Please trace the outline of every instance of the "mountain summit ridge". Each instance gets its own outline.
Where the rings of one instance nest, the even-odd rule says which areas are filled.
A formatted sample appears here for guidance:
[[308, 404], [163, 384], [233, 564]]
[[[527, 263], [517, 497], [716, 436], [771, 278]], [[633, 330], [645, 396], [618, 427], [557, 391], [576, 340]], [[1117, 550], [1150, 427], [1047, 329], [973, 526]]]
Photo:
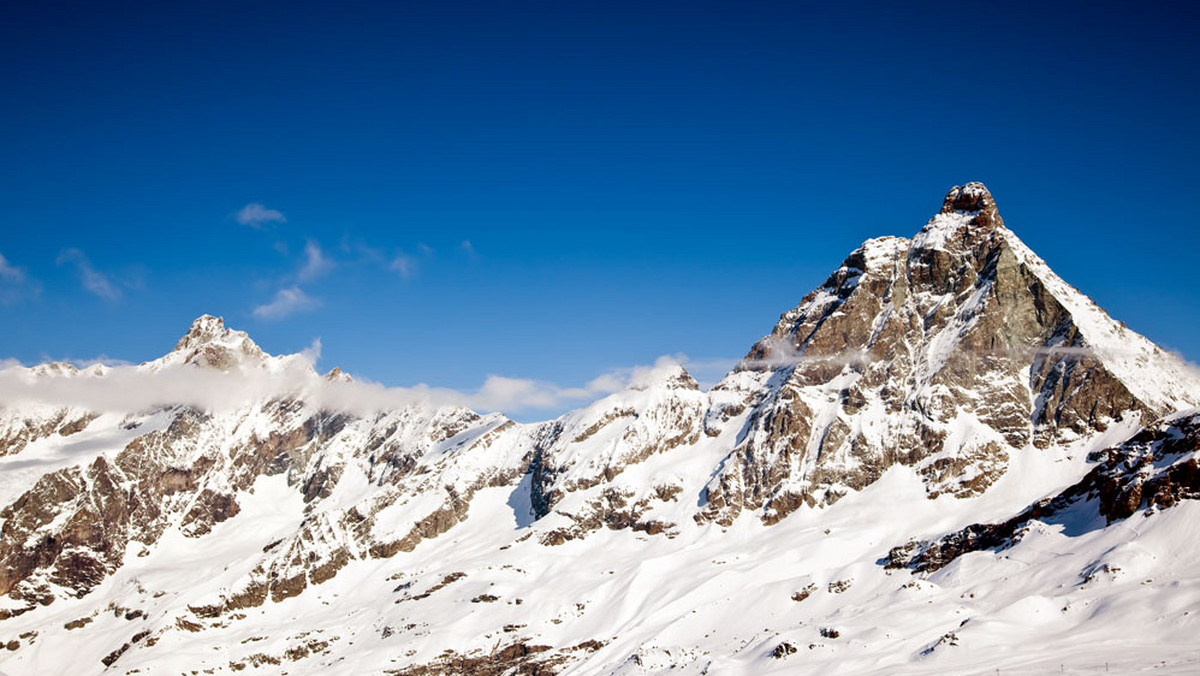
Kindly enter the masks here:
[[[1175, 524], [1200, 494], [1200, 426], [1185, 412], [1200, 405], [1200, 381], [1180, 361], [1118, 323], [1055, 274], [1007, 228], [986, 186], [971, 182], [948, 192], [939, 211], [913, 236], [869, 239], [773, 327], [719, 383], [704, 392], [680, 364], [663, 362], [634, 375], [625, 388], [552, 420], [526, 424], [415, 396], [375, 407], [345, 404], [383, 392], [351, 381], [336, 369], [319, 377], [305, 355], [271, 356], [217, 316], [201, 315], [168, 355], [132, 369], [148, 380], [208, 374], [286, 384], [220, 408], [182, 401], [114, 413], [0, 401], [0, 634], [19, 637], [0, 667], [20, 673], [65, 667], [45, 650], [91, 637], [78, 659], [110, 669], [272, 671], [291, 661], [297, 669], [410, 674], [552, 672], [643, 674], [671, 670], [787, 671], [788, 641], [810, 641], [810, 658], [836, 672], [867, 664], [919, 670], [951, 626], [988, 644], [987, 621], [966, 630], [953, 607], [938, 604], [928, 638], [894, 626], [899, 642], [872, 653], [880, 639], [853, 619], [906, 603], [890, 577], [899, 566], [922, 614], [944, 584], [966, 599], [972, 586], [940, 575], [968, 557], [996, 580], [1012, 572], [986, 546], [1020, 549], [1040, 514], [1127, 518], [1143, 506], [1166, 512], [1153, 524]], [[45, 369], [9, 369], [0, 376], [24, 382], [67, 378]], [[764, 605], [742, 604], [729, 579], [762, 591]], [[749, 639], [729, 616], [769, 623], [770, 645], [755, 626]], [[1103, 542], [1125, 536], [1123, 520], [1090, 530]], [[89, 375], [89, 383], [125, 383], [122, 366]], [[1048, 561], [1029, 584], [1062, 575]], [[847, 642], [823, 623], [851, 622]], [[769, 546], [778, 538], [805, 544], [795, 551]], [[998, 617], [992, 606], [974, 604], [981, 617]], [[1029, 587], [1030, 596], [1053, 594], [1054, 587]], [[1015, 515], [999, 527], [978, 524]]]

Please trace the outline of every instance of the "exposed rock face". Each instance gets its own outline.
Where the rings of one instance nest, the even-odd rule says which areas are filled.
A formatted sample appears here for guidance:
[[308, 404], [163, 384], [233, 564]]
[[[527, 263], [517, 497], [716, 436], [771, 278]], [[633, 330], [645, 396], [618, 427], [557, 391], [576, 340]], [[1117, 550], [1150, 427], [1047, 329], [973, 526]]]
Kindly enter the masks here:
[[[708, 503], [700, 518], [728, 524], [744, 509], [760, 510], [764, 522], [773, 523], [803, 504], [830, 503], [873, 482], [892, 464], [916, 465], [932, 497], [945, 492], [964, 498], [984, 491], [1005, 471], [1009, 451], [1031, 444], [1041, 447], [1090, 435], [1127, 416], [1156, 417], [1194, 400], [1194, 396], [1138, 390], [1105, 362], [1104, 341], [1126, 331], [1052, 273], [1008, 231], [984, 185], [973, 183], [951, 189], [940, 212], [911, 240], [890, 237], [868, 241], [752, 349], [737, 370], [716, 388], [741, 395], [752, 411], [744, 436], [708, 487]], [[1130, 332], [1131, 347], [1152, 359], [1166, 356]]]
[[1200, 412], [1193, 412], [1174, 416], [1147, 427], [1124, 443], [1092, 454], [1089, 460], [1098, 463], [1082, 480], [1054, 496], [1037, 502], [1013, 517], [1001, 523], [971, 525], [933, 542], [911, 542], [893, 549], [888, 556], [888, 567], [896, 568], [907, 567], [919, 572], [928, 572], [940, 569], [966, 553], [988, 549], [1004, 549], [1019, 540], [1033, 521], [1054, 521], [1069, 510], [1089, 512], [1104, 519], [1108, 523], [1130, 517], [1141, 508], [1158, 509], [1168, 508], [1185, 499], [1200, 499]]

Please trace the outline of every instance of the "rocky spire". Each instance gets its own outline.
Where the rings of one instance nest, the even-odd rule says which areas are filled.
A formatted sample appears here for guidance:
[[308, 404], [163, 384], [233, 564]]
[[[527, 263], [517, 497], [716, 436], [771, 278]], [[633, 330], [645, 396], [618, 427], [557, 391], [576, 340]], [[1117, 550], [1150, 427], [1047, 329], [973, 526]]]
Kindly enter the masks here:
[[174, 351], [186, 350], [224, 337], [228, 331], [225, 327], [223, 318], [206, 314], [194, 320], [186, 334], [176, 344]]
[[999, 216], [993, 196], [982, 182], [970, 182], [960, 186], [956, 186], [949, 191], [944, 199], [940, 214], [946, 215], [953, 214], [960, 214], [969, 216], [968, 222], [975, 231], [991, 231], [998, 225], [1003, 226], [1003, 221]]
[[995, 213], [996, 207], [993, 197], [985, 185], [979, 182], [971, 182], [961, 186], [955, 186], [946, 194], [941, 212], [945, 214], [957, 211], [972, 212], [990, 212]]
[[215, 368], [222, 370], [228, 370], [248, 361], [259, 364], [267, 356], [245, 332], [227, 329], [221, 317], [205, 314], [194, 320], [188, 331], [178, 342], [172, 352], [159, 361], [164, 364], [179, 362]]
[[941, 251], [969, 255], [984, 260], [1000, 239], [997, 234], [1004, 224], [991, 194], [981, 182], [972, 182], [954, 187], [946, 194], [940, 212], [932, 218], [912, 240], [913, 254], [923, 255], [932, 251]]

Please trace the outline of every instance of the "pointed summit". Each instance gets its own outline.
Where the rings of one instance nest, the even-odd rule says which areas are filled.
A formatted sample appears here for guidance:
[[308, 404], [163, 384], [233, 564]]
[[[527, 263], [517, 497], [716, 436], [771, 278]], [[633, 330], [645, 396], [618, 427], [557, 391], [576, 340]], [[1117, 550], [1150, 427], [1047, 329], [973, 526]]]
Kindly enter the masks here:
[[996, 209], [995, 201], [990, 192], [982, 182], [971, 182], [961, 186], [955, 186], [946, 194], [941, 212], [944, 214], [956, 212], [990, 212], [995, 213]]
[[353, 382], [353, 378], [336, 366], [328, 372], [323, 377], [324, 380], [330, 382], [344, 382], [346, 383]]
[[983, 183], [972, 182], [961, 186], [955, 186], [946, 194], [940, 212], [932, 218], [912, 240], [913, 253], [929, 251], [944, 251], [959, 254], [966, 253], [984, 260], [1000, 239], [996, 233], [1005, 227], [993, 197]]
[[173, 351], [158, 361], [162, 365], [174, 363], [192, 364], [227, 371], [247, 362], [261, 363], [268, 357], [249, 337], [245, 332], [227, 329], [221, 317], [205, 314], [194, 320], [188, 331], [177, 343]]
[[206, 314], [194, 320], [186, 334], [176, 344], [174, 352], [215, 340], [225, 335], [227, 331], [224, 325], [223, 318]]
[[629, 385], [630, 390], [645, 390], [657, 388], [672, 389], [698, 390], [699, 386], [697, 382], [687, 371], [683, 365], [672, 360], [659, 360], [654, 367], [639, 373], [635, 373]]

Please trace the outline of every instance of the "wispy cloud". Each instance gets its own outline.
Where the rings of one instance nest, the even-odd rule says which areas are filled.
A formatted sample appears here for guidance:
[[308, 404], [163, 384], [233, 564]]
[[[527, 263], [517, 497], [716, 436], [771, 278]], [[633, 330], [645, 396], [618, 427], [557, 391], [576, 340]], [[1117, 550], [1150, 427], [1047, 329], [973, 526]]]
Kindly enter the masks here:
[[255, 228], [260, 228], [268, 224], [276, 222], [281, 223], [286, 222], [285, 216], [279, 211], [274, 209], [270, 209], [259, 203], [250, 203], [245, 206], [236, 213], [235, 218], [238, 223]]
[[58, 265], [69, 264], [74, 265], [84, 289], [101, 298], [110, 301], [115, 301], [120, 299], [122, 295], [121, 291], [108, 275], [96, 269], [85, 254], [81, 250], [74, 248], [69, 248], [62, 251], [57, 260]]
[[570, 387], [539, 380], [490, 375], [478, 390], [471, 392], [454, 392], [451, 400], [460, 405], [478, 410], [511, 413], [533, 410], [551, 410], [570, 405], [579, 405], [622, 390], [644, 388], [668, 375], [677, 374], [683, 365], [679, 355], [666, 355], [658, 358], [654, 364], [615, 369], [597, 376], [583, 385]]
[[40, 284], [31, 278], [23, 268], [13, 265], [0, 253], [0, 305], [10, 305], [30, 297], [36, 297], [40, 292]]
[[318, 337], [313, 340], [311, 344], [300, 353], [301, 357], [311, 365], [315, 365], [318, 360], [320, 359], [322, 351], [322, 340]]
[[389, 269], [397, 273], [404, 279], [411, 279], [417, 274], [419, 266], [417, 260], [411, 256], [401, 252], [394, 257], [389, 265]]
[[466, 391], [420, 385], [409, 387], [390, 387], [357, 378], [352, 382], [324, 380], [313, 368], [322, 348], [318, 339], [310, 348], [282, 362], [281, 368], [266, 370], [251, 366], [226, 372], [180, 366], [151, 371], [132, 365], [110, 363], [105, 368], [65, 373], [49, 372], [34, 378], [28, 369], [13, 361], [0, 362], [0, 403], [7, 405], [30, 402], [77, 406], [88, 410], [130, 412], [168, 405], [190, 405], [212, 410], [227, 410], [278, 397], [297, 396], [315, 407], [366, 415], [416, 404], [439, 406], [460, 406], [484, 412], [496, 411], [511, 414], [526, 411], [544, 411], [567, 405], [579, 405], [625, 388], [635, 388], [678, 368], [675, 358], [663, 357], [654, 365], [619, 370], [599, 376], [582, 387], [568, 387], [531, 379], [489, 376], [479, 389]]
[[[275, 249], [282, 255], [293, 259], [297, 266], [294, 272], [281, 275], [275, 282], [281, 287], [272, 301], [252, 308], [253, 316], [262, 319], [277, 319], [317, 307], [320, 303], [301, 287], [309, 287], [335, 269], [367, 269], [385, 270], [405, 280], [415, 279], [426, 265], [434, 260], [435, 250], [427, 244], [419, 243], [406, 250], [397, 248], [372, 246], [360, 238], [347, 235], [330, 248], [323, 248], [316, 239], [308, 238], [304, 246], [302, 258], [297, 262], [284, 241], [274, 242]], [[258, 222], [267, 214], [278, 214], [278, 220], [283, 220], [282, 214], [264, 208], [259, 204], [250, 204], [239, 215], [239, 220]], [[478, 259], [478, 254], [469, 240], [463, 240], [458, 248], [470, 260]]]
[[419, 243], [409, 250], [395, 248], [390, 250], [394, 252], [389, 254], [387, 249], [371, 246], [360, 238], [343, 237], [339, 249], [348, 257], [343, 262], [348, 266], [377, 266], [397, 274], [401, 278], [407, 280], [415, 278], [420, 272], [424, 263], [433, 259], [435, 253], [433, 248], [423, 243]]
[[342, 253], [346, 254], [348, 261], [354, 264], [387, 264], [388, 258], [384, 250], [370, 245], [362, 238], [347, 235], [342, 237], [339, 248]]
[[280, 319], [296, 313], [309, 311], [319, 306], [319, 301], [307, 295], [303, 290], [296, 286], [291, 286], [279, 290], [271, 302], [255, 307], [252, 312], [256, 318], [269, 320]]
[[1180, 351], [1172, 347], [1168, 346], [1159, 345], [1163, 352], [1171, 359], [1175, 360], [1189, 378], [1196, 382], [1200, 382], [1200, 365], [1190, 360]]
[[20, 283], [26, 280], [26, 274], [23, 269], [13, 266], [9, 262], [1, 253], [0, 255], [0, 280], [12, 283]]
[[306, 242], [304, 252], [305, 260], [297, 274], [297, 278], [302, 282], [310, 281], [326, 274], [334, 267], [333, 261], [326, 257], [318, 243], [311, 239]]

